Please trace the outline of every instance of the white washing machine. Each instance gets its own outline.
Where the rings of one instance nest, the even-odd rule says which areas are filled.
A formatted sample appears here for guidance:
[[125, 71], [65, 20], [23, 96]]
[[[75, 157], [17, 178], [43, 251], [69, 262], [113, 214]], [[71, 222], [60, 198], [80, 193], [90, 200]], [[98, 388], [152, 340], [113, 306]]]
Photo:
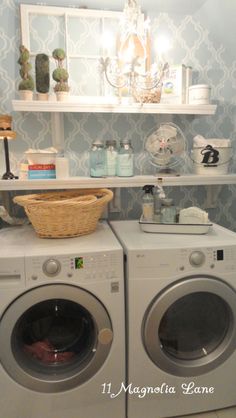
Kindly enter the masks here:
[[122, 248], [107, 223], [100, 223], [93, 234], [76, 238], [62, 239], [39, 239], [30, 226], [5, 228], [0, 231], [1, 250], [0, 257], [0, 416], [7, 418], [110, 418], [111, 414], [115, 418], [125, 418], [125, 394], [112, 399], [106, 387], [111, 381], [118, 391], [121, 383], [125, 380], [124, 290], [123, 279], [123, 253]]
[[128, 418], [158, 418], [182, 415], [228, 407], [236, 404], [236, 234], [215, 224], [207, 235], [183, 235], [146, 233], [141, 231], [137, 221], [117, 221], [110, 224], [123, 246], [127, 259], [126, 270], [128, 327], [128, 384], [122, 389], [127, 393], [128, 405]]

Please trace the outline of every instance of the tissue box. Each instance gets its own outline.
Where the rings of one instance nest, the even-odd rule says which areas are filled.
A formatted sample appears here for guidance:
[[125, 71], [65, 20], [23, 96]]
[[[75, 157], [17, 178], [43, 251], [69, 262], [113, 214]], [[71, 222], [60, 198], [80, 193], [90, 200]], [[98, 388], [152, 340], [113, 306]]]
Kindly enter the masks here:
[[57, 150], [53, 147], [49, 147], [51, 148], [43, 149], [28, 149], [25, 153], [25, 157], [28, 161], [29, 166], [30, 165], [39, 164], [55, 164], [55, 160], [57, 155]]
[[163, 80], [162, 92], [161, 97], [161, 103], [166, 104], [182, 104], [186, 102], [186, 65], [170, 65], [165, 74]]

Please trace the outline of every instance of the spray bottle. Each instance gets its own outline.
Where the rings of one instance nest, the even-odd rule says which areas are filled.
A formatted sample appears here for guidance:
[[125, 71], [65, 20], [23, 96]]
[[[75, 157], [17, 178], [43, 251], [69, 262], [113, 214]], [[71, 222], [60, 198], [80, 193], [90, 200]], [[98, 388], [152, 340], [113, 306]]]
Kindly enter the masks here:
[[161, 221], [161, 209], [162, 199], [166, 198], [165, 197], [165, 193], [162, 186], [161, 185], [157, 185], [155, 188], [154, 199], [154, 221], [158, 223], [162, 222]]
[[146, 221], [151, 221], [152, 223], [154, 216], [154, 203], [153, 190], [154, 186], [150, 185], [146, 185], [142, 188], [145, 192], [142, 199], [142, 208], [143, 220]]

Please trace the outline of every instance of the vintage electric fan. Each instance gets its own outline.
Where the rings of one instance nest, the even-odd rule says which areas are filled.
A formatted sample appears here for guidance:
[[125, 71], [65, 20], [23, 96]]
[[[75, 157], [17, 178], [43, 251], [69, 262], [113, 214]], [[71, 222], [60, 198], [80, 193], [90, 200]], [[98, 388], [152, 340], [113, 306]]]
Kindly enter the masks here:
[[147, 137], [145, 144], [145, 148], [148, 153], [151, 162], [154, 166], [158, 167], [158, 173], [166, 175], [177, 175], [178, 173], [175, 168], [180, 164], [182, 160], [182, 156], [186, 149], [186, 140], [184, 135], [180, 128], [174, 123], [169, 122], [160, 124], [158, 128]]

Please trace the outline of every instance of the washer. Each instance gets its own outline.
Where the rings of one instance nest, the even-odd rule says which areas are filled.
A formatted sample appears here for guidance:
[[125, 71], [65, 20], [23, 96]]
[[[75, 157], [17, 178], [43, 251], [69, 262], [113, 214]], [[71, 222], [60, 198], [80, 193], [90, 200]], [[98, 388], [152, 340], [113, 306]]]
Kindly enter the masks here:
[[127, 392], [128, 406], [128, 418], [155, 418], [170, 417], [229, 407], [236, 404], [236, 291], [236, 234], [215, 224], [207, 235], [181, 235], [146, 233], [140, 230], [138, 221], [117, 221], [110, 224], [123, 246], [126, 258], [127, 305], [128, 323], [128, 385], [123, 389]]
[[109, 382], [117, 392], [125, 378], [125, 360], [123, 254], [122, 248], [107, 223], [100, 223], [93, 234], [69, 239], [39, 239], [30, 226], [5, 228], [0, 231], [1, 250], [0, 261], [0, 361], [0, 385], [1, 389], [0, 400], [1, 416], [9, 418], [99, 418], [110, 418], [111, 412], [113, 417], [125, 418], [125, 394], [121, 394], [113, 400], [109, 393]]

